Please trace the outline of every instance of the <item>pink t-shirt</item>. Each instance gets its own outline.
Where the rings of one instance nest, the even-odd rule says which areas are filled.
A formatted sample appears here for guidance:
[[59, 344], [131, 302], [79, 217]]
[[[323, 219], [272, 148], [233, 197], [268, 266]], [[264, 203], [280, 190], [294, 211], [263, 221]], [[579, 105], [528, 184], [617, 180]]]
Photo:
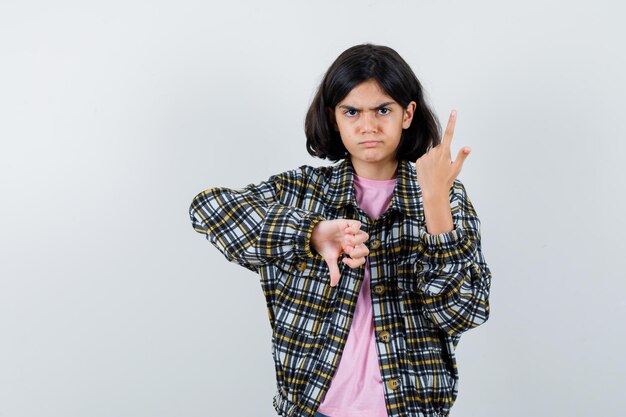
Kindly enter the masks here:
[[[338, 368], [331, 382], [330, 387], [319, 407], [319, 412], [330, 417], [387, 417], [382, 378], [378, 364], [376, 342], [374, 330], [371, 298], [369, 261], [366, 256], [364, 279], [356, 305], [353, 320]], [[390, 202], [397, 179], [385, 180], [375, 180], [363, 178], [354, 174], [355, 197], [359, 206], [368, 214], [371, 219], [375, 219], [386, 210]]]

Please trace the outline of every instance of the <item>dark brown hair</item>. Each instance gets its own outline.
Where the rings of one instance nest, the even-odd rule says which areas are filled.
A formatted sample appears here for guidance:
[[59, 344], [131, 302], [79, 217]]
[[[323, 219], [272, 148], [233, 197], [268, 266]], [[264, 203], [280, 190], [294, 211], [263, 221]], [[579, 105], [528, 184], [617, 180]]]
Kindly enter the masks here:
[[396, 51], [388, 47], [366, 43], [354, 46], [344, 51], [332, 64], [327, 71], [308, 110], [305, 121], [305, 130], [307, 151], [313, 156], [335, 162], [348, 156], [348, 152], [342, 142], [339, 132], [334, 129], [334, 123], [331, 117], [335, 110], [335, 106], [347, 96], [354, 87], [368, 80], [375, 80], [386, 93], [405, 109], [412, 100], [417, 104], [410, 127], [403, 130], [396, 156], [397, 160], [408, 160], [415, 161], [430, 149], [440, 143], [440, 125], [425, 101], [422, 86], [409, 65]]

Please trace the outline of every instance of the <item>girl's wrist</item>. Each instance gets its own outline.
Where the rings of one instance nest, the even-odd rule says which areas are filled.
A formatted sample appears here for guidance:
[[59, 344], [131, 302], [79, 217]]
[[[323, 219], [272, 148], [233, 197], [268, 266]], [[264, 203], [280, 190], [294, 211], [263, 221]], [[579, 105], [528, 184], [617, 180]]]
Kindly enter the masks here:
[[431, 191], [422, 189], [422, 199], [425, 201], [434, 201], [434, 202], [443, 200], [448, 201], [449, 197], [449, 193], [444, 191], [445, 190], [433, 190]]
[[440, 192], [436, 194], [427, 194], [427, 196], [423, 197], [423, 206], [427, 232], [430, 234], [438, 234], [452, 230], [454, 227], [449, 198], [447, 194]]

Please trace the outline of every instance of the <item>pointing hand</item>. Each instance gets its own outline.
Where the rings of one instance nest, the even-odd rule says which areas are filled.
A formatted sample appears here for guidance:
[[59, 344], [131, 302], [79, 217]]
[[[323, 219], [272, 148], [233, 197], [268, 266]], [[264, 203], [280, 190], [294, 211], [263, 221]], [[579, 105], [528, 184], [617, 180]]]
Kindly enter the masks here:
[[451, 146], [456, 120], [456, 111], [452, 110], [444, 135], [440, 144], [432, 148], [415, 162], [417, 179], [422, 191], [423, 195], [428, 195], [445, 193], [447, 195], [455, 180], [461, 170], [463, 163], [471, 151], [469, 147], [464, 147], [459, 151], [455, 161], [451, 161]]

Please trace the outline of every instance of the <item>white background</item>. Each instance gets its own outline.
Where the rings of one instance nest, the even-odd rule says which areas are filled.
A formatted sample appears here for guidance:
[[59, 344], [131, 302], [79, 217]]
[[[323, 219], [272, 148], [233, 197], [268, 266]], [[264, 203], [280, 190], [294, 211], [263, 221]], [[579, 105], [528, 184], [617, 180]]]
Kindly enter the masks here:
[[465, 145], [472, 148], [460, 176], [481, 219], [484, 255], [493, 273], [490, 320], [464, 335], [457, 351], [461, 387], [451, 417], [620, 416], [626, 370], [624, 324], [626, 305], [624, 218], [625, 92], [624, 6], [619, 2], [545, 1], [298, 1], [200, 2], [184, 1], [30, 2], [4, 1], [0, 4], [0, 417], [274, 416], [275, 377], [270, 347], [270, 325], [257, 275], [226, 260], [203, 236], [193, 231], [187, 210], [194, 195], [214, 185], [238, 188], [303, 164], [328, 165], [307, 155], [303, 130], [304, 115], [325, 70], [344, 49], [366, 41], [391, 46], [413, 67], [443, 125], [451, 108], [459, 110], [452, 155]]

